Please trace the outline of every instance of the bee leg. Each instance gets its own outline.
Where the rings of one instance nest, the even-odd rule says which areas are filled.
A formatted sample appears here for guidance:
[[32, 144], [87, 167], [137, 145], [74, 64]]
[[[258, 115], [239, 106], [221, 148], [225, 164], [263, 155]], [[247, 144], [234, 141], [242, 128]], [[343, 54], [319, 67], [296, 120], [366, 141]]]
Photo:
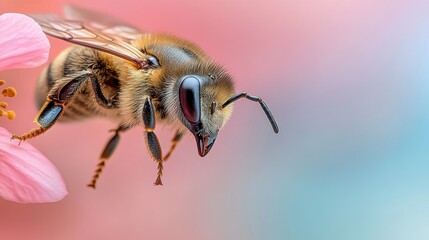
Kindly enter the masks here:
[[175, 149], [178, 143], [182, 138], [184, 134], [182, 131], [178, 130], [175, 135], [171, 141], [171, 146], [169, 150], [165, 156], [164, 156], [162, 161], [164, 162], [167, 161], [170, 156]]
[[56, 121], [62, 113], [63, 107], [60, 103], [49, 98], [48, 98], [33, 121], [39, 125], [38, 129], [37, 127], [25, 133], [20, 135], [14, 134], [12, 135], [12, 139], [18, 139], [20, 142], [37, 136], [43, 133], [49, 129]]
[[75, 95], [75, 94], [81, 85], [91, 74], [83, 74], [79, 76], [68, 81], [62, 86], [53, 91], [53, 93], [50, 93], [46, 101], [35, 117], [34, 122], [39, 125], [39, 128], [32, 129], [26, 133], [19, 135], [13, 134], [12, 139], [17, 139], [21, 141], [24, 141], [28, 139], [33, 138], [43, 133], [53, 126], [54, 124], [61, 115], [64, 109], [71, 101]]
[[117, 95], [113, 96], [112, 99], [108, 100], [106, 98], [103, 94], [100, 84], [96, 76], [92, 74], [89, 76], [91, 83], [91, 85], [93, 89], [95, 94], [95, 98], [98, 104], [103, 107], [107, 109], [118, 108], [117, 104], [116, 103]]
[[143, 120], [146, 136], [145, 135], [146, 144], [152, 159], [158, 163], [158, 169], [157, 178], [154, 184], [157, 185], [162, 185], [161, 177], [163, 170], [163, 164], [161, 147], [159, 143], [158, 139], [155, 133], [153, 132], [155, 127], [155, 111], [152, 103], [150, 97], [146, 97], [144, 101], [142, 116], [143, 114]]
[[106, 162], [110, 157], [113, 153], [116, 148], [118, 143], [119, 143], [120, 137], [119, 133], [124, 131], [128, 129], [129, 128], [123, 125], [121, 125], [116, 129], [110, 130], [116, 132], [108, 142], [103, 151], [100, 157], [100, 161], [91, 180], [91, 181], [87, 186], [95, 189], [97, 181], [101, 174], [105, 166]]

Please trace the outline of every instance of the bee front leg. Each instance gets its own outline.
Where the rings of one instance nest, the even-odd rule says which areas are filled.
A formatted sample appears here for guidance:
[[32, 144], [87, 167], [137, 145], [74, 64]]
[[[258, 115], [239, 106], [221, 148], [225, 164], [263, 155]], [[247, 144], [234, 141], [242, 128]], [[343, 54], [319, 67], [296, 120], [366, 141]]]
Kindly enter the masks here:
[[75, 95], [77, 91], [84, 81], [92, 74], [88, 73], [79, 76], [63, 83], [59, 86], [55, 86], [48, 96], [46, 101], [35, 117], [34, 122], [40, 126], [25, 133], [20, 135], [13, 134], [12, 139], [17, 139], [21, 141], [24, 141], [28, 139], [33, 138], [43, 133], [53, 126], [58, 119], [61, 115], [64, 109], [71, 101]]
[[146, 144], [149, 152], [153, 160], [158, 163], [158, 169], [157, 178], [154, 184], [157, 185], [162, 185], [161, 177], [163, 170], [163, 163], [161, 147], [159, 143], [158, 139], [155, 133], [153, 132], [155, 128], [155, 111], [151, 100], [149, 96], [147, 96], [144, 101], [142, 116], [143, 114], [143, 121], [146, 132]]
[[116, 148], [118, 143], [119, 143], [120, 137], [119, 133], [124, 131], [128, 129], [128, 127], [123, 125], [121, 125], [116, 129], [110, 130], [116, 132], [108, 142], [103, 151], [100, 157], [100, 161], [91, 180], [91, 181], [87, 186], [95, 189], [97, 181], [103, 170], [107, 161], [113, 153]]
[[163, 158], [163, 162], [167, 161], [171, 155], [172, 153], [175, 149], [178, 143], [182, 138], [184, 134], [182, 131], [178, 130], [175, 135], [171, 141], [171, 146], [169, 150], [165, 156]]

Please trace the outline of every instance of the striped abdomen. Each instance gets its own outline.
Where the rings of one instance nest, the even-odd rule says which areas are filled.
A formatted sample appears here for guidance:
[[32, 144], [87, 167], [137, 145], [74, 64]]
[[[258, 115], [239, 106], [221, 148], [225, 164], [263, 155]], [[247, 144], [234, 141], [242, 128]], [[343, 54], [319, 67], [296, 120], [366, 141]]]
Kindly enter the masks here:
[[[73, 79], [80, 76], [84, 73], [92, 72], [97, 78], [104, 96], [108, 99], [112, 99], [118, 93], [120, 85], [117, 78], [118, 74], [112, 66], [110, 57], [100, 53], [92, 49], [76, 46], [64, 51], [44, 70], [37, 84], [36, 91], [36, 103], [39, 108], [43, 105], [48, 95], [56, 95], [57, 90]], [[89, 81], [85, 81], [80, 88], [72, 102], [68, 103], [59, 121], [70, 121], [83, 119], [96, 116], [102, 116], [114, 119], [119, 117], [119, 112], [117, 108], [111, 109], [107, 109], [100, 106], [96, 101], [94, 91]]]

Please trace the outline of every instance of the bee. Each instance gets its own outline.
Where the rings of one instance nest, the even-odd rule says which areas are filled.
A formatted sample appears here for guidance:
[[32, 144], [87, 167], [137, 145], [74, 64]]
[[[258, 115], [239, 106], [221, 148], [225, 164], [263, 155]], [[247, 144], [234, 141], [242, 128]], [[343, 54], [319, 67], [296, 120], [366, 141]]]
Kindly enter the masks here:
[[[56, 57], [43, 72], [36, 86], [36, 97], [40, 109], [34, 120], [38, 127], [20, 135], [13, 134], [12, 138], [21, 141], [36, 137], [50, 129], [57, 122], [75, 121], [93, 117], [102, 117], [115, 121], [118, 125], [101, 154], [100, 161], [88, 186], [94, 188], [106, 162], [111, 156], [118, 144], [122, 132], [136, 126], [143, 126], [145, 141], [150, 157], [157, 163], [157, 175], [154, 185], [162, 185], [163, 164], [170, 156], [185, 133], [189, 132], [195, 137], [198, 153], [202, 157], [206, 156], [213, 147], [218, 133], [231, 116], [233, 102], [243, 98], [259, 103], [268, 118], [275, 133], [279, 131], [278, 125], [268, 107], [260, 97], [251, 95], [245, 92], [235, 93], [232, 77], [222, 67], [207, 56], [200, 47], [189, 41], [167, 34], [145, 33], [112, 18], [92, 11], [71, 6], [66, 6], [66, 19], [53, 15], [35, 15], [31, 16], [42, 28], [46, 34], [75, 44]], [[169, 151], [163, 155], [155, 130], [156, 124], [171, 125], [176, 131]], [[69, 17], [76, 17], [80, 20], [73, 20]]]

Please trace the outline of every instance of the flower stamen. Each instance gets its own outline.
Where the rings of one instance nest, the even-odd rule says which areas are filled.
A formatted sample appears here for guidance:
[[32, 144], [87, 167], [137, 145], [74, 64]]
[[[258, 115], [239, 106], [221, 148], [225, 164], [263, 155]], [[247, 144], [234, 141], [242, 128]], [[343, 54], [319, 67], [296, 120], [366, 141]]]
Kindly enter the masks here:
[[[13, 120], [16, 116], [15, 112], [11, 110], [7, 110], [8, 104], [5, 102], [0, 101], [0, 108], [3, 108], [1, 109], [0, 110], [0, 117], [2, 116], [6, 116], [9, 120]], [[1, 91], [1, 93], [3, 96], [4, 97], [12, 97], [16, 96], [17, 92], [14, 87], [7, 87]], [[0, 86], [4, 85], [6, 83], [4, 80], [0, 80]]]
[[8, 87], [2, 90], [2, 92], [3, 96], [8, 97], [12, 97], [16, 96], [16, 92], [17, 93], [15, 89], [12, 87]]

